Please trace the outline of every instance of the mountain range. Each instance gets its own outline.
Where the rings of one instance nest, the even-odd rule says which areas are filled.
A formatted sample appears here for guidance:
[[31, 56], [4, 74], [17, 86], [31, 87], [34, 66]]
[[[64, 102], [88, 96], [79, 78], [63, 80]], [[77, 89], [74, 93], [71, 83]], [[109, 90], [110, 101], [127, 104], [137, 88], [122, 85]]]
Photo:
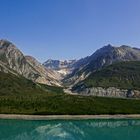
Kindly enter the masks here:
[[90, 56], [86, 57], [83, 59], [77, 61], [76, 64], [78, 63], [79, 67], [78, 67], [70, 74], [65, 77], [64, 81], [68, 83], [69, 84], [74, 84], [80, 81], [85, 79], [87, 77], [92, 73], [104, 67], [112, 64], [117, 62], [128, 61], [140, 61], [140, 49], [136, 48], [132, 48], [128, 46], [124, 45], [120, 46], [121, 47], [116, 47], [109, 44], [109, 45], [102, 47], [104, 48], [99, 49], [94, 53]]
[[[76, 91], [80, 94], [79, 89], [81, 90], [83, 86], [86, 87], [83, 91], [87, 90], [87, 84], [85, 83], [89, 83], [90, 87], [96, 87], [107, 88], [109, 87], [126, 89], [126, 87], [128, 91], [128, 86], [132, 89], [139, 90], [140, 85], [133, 82], [134, 80], [138, 82], [140, 78], [138, 73], [139, 69], [140, 53], [140, 49], [136, 48], [133, 48], [129, 46], [123, 45], [119, 47], [113, 46], [109, 44], [99, 49], [90, 56], [77, 60], [48, 60], [42, 64], [33, 57], [24, 55], [14, 44], [9, 41], [5, 40], [0, 40], [0, 71], [4, 73], [9, 74], [16, 76], [21, 76], [32, 81], [32, 82], [42, 84], [53, 86], [66, 87], [70, 89], [75, 92]], [[115, 74], [117, 70], [117, 76], [121, 79], [122, 83], [129, 81], [129, 84], [124, 86], [116, 86], [115, 80], [114, 72]], [[99, 84], [99, 80], [100, 83], [107, 82], [105, 87], [104, 84]], [[108, 78], [112, 76], [114, 78], [112, 83], [111, 78]], [[126, 72], [126, 74], [123, 74], [124, 69]], [[130, 74], [134, 71], [134, 75]], [[112, 73], [111, 76], [107, 73]], [[121, 66], [127, 66], [124, 68]], [[105, 81], [106, 78], [109, 81]], [[127, 62], [128, 64], [124, 63], [123, 62]], [[121, 82], [119, 81], [116, 80], [116, 82]], [[135, 67], [135, 69], [132, 68]], [[114, 83], [115, 84], [109, 84]]]
[[46, 68], [57, 71], [59, 73], [64, 77], [65, 76], [72, 72], [74, 70], [74, 66], [73, 66], [76, 62], [76, 60], [54, 60], [50, 59], [43, 63], [43, 64]]
[[0, 40], [0, 70], [7, 73], [7, 72], [15, 74], [18, 74], [24, 76], [24, 77], [33, 81], [39, 83], [50, 85], [56, 85], [60, 86], [61, 84], [61, 82], [59, 82], [60, 74], [55, 71], [48, 69], [47, 69], [40, 63], [34, 58], [31, 56], [26, 56], [12, 43], [6, 40]]

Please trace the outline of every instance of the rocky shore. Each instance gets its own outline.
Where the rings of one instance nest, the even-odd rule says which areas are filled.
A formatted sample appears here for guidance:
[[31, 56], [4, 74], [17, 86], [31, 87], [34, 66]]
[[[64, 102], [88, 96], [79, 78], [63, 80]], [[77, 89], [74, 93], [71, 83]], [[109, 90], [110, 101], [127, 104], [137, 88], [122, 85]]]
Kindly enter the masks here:
[[140, 114], [136, 114], [120, 115], [122, 114], [114, 115], [26, 115], [10, 114], [0, 114], [0, 119], [12, 119], [27, 120], [81, 120], [96, 119], [140, 119]]

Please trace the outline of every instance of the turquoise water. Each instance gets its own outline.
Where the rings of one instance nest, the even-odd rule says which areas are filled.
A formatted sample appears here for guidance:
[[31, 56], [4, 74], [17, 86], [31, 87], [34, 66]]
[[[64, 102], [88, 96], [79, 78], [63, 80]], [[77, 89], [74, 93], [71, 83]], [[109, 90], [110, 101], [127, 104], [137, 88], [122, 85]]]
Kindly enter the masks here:
[[140, 140], [140, 120], [83, 120], [75, 121], [67, 120], [59, 121], [61, 120], [51, 121], [34, 121], [14, 120], [0, 120], [0, 140]]

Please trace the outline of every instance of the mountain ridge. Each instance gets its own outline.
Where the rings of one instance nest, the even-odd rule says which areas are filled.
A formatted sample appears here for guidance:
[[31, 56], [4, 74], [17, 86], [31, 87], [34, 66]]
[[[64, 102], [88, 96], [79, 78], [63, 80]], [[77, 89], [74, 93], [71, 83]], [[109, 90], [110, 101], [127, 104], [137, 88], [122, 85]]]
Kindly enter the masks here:
[[84, 80], [78, 83], [72, 87], [72, 91], [81, 94], [99, 96], [103, 96], [122, 97], [140, 97], [140, 61], [128, 61], [126, 62], [118, 62], [101, 69], [96, 71], [91, 74]]
[[[60, 86], [61, 85], [60, 82], [58, 82], [57, 78], [52, 78], [52, 75], [57, 73], [50, 70], [47, 71], [48, 70], [34, 58], [32, 60], [28, 58], [12, 43], [6, 40], [0, 40], [0, 61], [2, 66], [8, 68], [6, 69], [11, 69], [28, 79], [35, 81], [33, 82], [38, 82], [44, 84], [52, 85], [56, 85]], [[37, 69], [37, 65], [41, 70], [43, 71], [39, 71], [39, 69]], [[50, 72], [51, 77], [50, 78], [49, 74], [45, 74], [48, 73]], [[35, 62], [34, 63], [34, 64], [31, 63]], [[46, 71], [46, 73], [44, 72]], [[7, 71], [8, 73], [8, 70]], [[9, 71], [10, 73], [10, 70]]]
[[56, 60], [48, 59], [48, 60], [43, 63], [43, 64], [46, 68], [51, 69], [56, 71], [62, 75], [64, 77], [73, 71], [74, 67], [73, 66], [76, 62], [77, 60], [76, 59], [70, 60]]
[[[81, 66], [74, 71], [65, 78], [64, 81], [66, 83], [69, 85], [74, 83], [75, 84], [82, 80], [83, 80], [94, 71], [95, 71], [104, 67], [112, 64], [116, 62], [127, 61], [140, 61], [140, 49], [132, 48], [131, 47], [126, 45], [122, 45], [119, 47], [115, 47], [109, 44], [109, 45], [103, 47], [94, 52], [92, 55], [83, 59], [85, 61], [84, 65], [83, 63], [81, 68]], [[78, 64], [78, 61], [77, 62]]]
[[85, 79], [91, 74], [94, 72], [114, 63], [118, 62], [129, 61], [140, 61], [140, 49], [138, 48], [133, 48], [129, 46], [125, 45], [122, 45], [118, 47], [108, 44], [94, 52], [93, 54], [84, 58], [78, 60], [72, 59], [74, 60], [54, 60], [50, 59], [46, 61], [42, 64], [39, 62], [33, 57], [24, 55], [14, 44], [9, 41], [5, 40], [0, 40], [0, 71], [6, 72], [7, 73], [11, 73], [16, 75], [19, 74], [23, 76], [28, 79], [32, 80], [33, 82], [45, 84], [50, 85], [62, 86], [66, 86], [70, 87]]

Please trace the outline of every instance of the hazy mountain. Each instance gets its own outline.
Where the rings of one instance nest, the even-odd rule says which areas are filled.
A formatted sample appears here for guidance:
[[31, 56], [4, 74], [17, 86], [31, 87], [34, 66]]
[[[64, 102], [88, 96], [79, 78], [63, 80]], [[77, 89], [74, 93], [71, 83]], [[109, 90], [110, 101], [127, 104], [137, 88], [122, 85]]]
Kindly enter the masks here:
[[25, 77], [26, 78], [30, 79], [35, 82], [51, 85], [60, 85], [59, 78], [59, 74], [51, 70], [48, 70], [38, 62], [35, 58], [31, 57], [25, 57], [23, 53], [13, 44], [10, 42], [6, 40], [0, 40], [0, 70], [4, 72], [8, 72], [16, 74], [16, 73], [21, 75]]
[[43, 64], [46, 68], [57, 71], [58, 72], [64, 76], [65, 76], [70, 73], [74, 70], [74, 64], [78, 61], [74, 60], [54, 60], [50, 59], [43, 63]]
[[[102, 47], [104, 48], [99, 49], [94, 53], [92, 55], [81, 60], [77, 61], [77, 64], [80, 61], [81, 61], [78, 68], [76, 69], [64, 79], [64, 82], [69, 84], [73, 84], [85, 79], [85, 78], [93, 72], [104, 67], [112, 64], [116, 62], [127, 61], [139, 61], [140, 59], [140, 49], [136, 48], [132, 48], [128, 46], [124, 45], [123, 45], [119, 47], [115, 47], [109, 44], [109, 45]], [[84, 60], [84, 64], [83, 62]]]

